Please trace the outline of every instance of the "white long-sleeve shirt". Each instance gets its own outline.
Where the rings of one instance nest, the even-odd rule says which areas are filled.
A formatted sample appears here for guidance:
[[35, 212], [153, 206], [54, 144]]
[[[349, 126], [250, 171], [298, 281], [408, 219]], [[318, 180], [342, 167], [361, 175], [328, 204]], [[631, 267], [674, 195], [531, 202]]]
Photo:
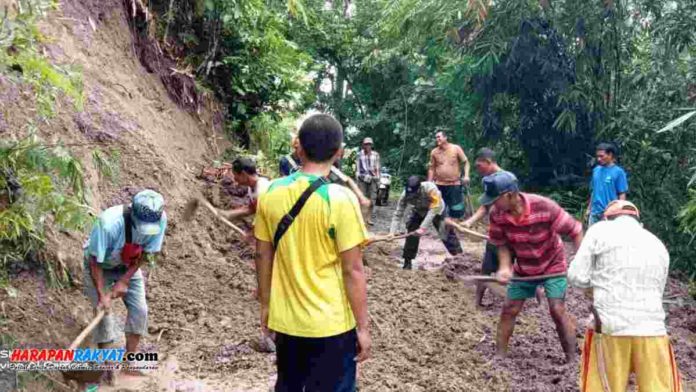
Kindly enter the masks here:
[[624, 216], [611, 221], [602, 221], [590, 227], [585, 236], [582, 244], [568, 270], [568, 279], [573, 286], [581, 288], [592, 288], [594, 293], [594, 306], [599, 316], [602, 327], [602, 333], [615, 336], [666, 336], [665, 315], [662, 303], [664, 290], [668, 274], [669, 255], [663, 243], [632, 217]]

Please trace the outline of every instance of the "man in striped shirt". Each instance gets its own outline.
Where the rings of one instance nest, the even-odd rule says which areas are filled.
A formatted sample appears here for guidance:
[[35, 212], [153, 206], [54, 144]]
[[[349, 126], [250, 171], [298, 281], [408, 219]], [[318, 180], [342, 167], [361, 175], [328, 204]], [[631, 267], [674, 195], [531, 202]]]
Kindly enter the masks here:
[[[560, 235], [564, 235], [572, 238], [577, 250], [582, 240], [582, 225], [552, 200], [538, 195], [519, 192], [517, 178], [510, 172], [502, 171], [484, 178], [484, 194], [479, 202], [484, 205], [492, 205], [489, 230], [490, 243], [498, 247], [499, 268], [496, 275], [499, 282], [508, 285], [506, 302], [503, 307], [497, 333], [497, 355], [506, 356], [508, 343], [513, 331], [516, 318], [523, 306], [525, 300], [534, 297], [538, 285], [543, 285], [548, 300], [550, 313], [555, 325], [568, 363], [575, 359], [577, 352], [575, 330], [566, 312], [565, 305], [565, 294], [567, 287], [567, 280], [565, 274], [567, 266], [564, 248]], [[512, 256], [513, 251], [516, 256], [514, 267], [514, 274], [519, 277], [539, 277], [539, 279], [523, 281], [510, 281], [513, 275]]]
[[631, 371], [635, 372], [639, 391], [681, 391], [680, 379], [665, 324], [665, 315], [662, 300], [669, 269], [669, 255], [663, 243], [654, 235], [641, 226], [638, 208], [628, 201], [616, 200], [609, 204], [604, 212], [604, 220], [590, 227], [584, 240], [568, 272], [568, 278], [573, 286], [592, 290], [595, 326], [586, 332], [581, 369], [580, 391], [625, 391]]

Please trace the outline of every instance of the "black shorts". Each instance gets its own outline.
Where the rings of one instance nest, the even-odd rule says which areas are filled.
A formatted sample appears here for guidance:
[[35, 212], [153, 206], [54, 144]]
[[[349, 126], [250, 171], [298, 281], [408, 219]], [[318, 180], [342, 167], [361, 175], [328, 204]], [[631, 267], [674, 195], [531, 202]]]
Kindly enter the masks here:
[[328, 391], [343, 392], [354, 392], [356, 388], [356, 363], [354, 359], [357, 354], [357, 338], [356, 329], [334, 336], [322, 338], [312, 338], [298, 337], [277, 333], [276, 346], [276, 360], [278, 375], [275, 387], [275, 392], [293, 392], [297, 391], [316, 392]]
[[465, 210], [462, 185], [437, 185], [447, 209], [447, 216], [457, 219], [463, 218], [465, 214]]
[[497, 247], [487, 242], [481, 269], [481, 273], [484, 275], [490, 275], [497, 272], [499, 265], [497, 253]]

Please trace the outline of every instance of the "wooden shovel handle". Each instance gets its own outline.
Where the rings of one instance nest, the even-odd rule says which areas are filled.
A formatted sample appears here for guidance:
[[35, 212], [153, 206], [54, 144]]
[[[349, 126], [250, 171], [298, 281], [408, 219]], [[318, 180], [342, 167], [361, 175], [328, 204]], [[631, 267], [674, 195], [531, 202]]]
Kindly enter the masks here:
[[488, 236], [467, 228], [462, 225], [461, 225], [453, 220], [449, 220], [445, 223], [455, 228], [456, 230], [461, 232], [483, 240], [488, 240], [489, 238]]
[[414, 234], [416, 232], [408, 232], [410, 233], [406, 233], [395, 235], [379, 236], [368, 239], [367, 243], [365, 244], [368, 246], [378, 242], [388, 242], [396, 240], [405, 238]]
[[222, 216], [221, 216], [215, 207], [210, 204], [207, 200], [201, 197], [199, 202], [204, 205], [207, 209], [211, 211], [215, 217], [225, 224], [231, 228], [241, 236], [245, 236], [246, 232]]
[[[533, 281], [567, 276], [567, 273], [563, 272], [564, 273], [559, 273], [543, 275], [535, 276], [513, 277], [509, 280], [512, 282], [518, 282]], [[462, 281], [469, 282], [498, 282], [495, 276], [487, 275], [474, 275], [470, 276], [466, 276], [461, 278]]]
[[106, 313], [104, 309], [100, 309], [90, 323], [75, 339], [71, 344], [68, 349], [73, 350], [77, 348], [99, 323], [102, 320]]

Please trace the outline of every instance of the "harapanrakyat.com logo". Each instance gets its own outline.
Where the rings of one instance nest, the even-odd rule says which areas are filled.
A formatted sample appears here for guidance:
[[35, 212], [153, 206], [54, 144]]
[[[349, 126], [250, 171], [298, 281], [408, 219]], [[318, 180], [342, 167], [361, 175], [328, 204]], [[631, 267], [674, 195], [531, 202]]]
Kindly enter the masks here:
[[123, 349], [110, 348], [106, 349], [82, 348], [72, 350], [64, 349], [53, 349], [19, 348], [11, 350], [0, 350], [0, 371], [6, 370], [15, 371], [82, 371], [115, 370], [127, 368], [131, 370], [157, 370], [158, 355], [156, 352], [127, 352]]

